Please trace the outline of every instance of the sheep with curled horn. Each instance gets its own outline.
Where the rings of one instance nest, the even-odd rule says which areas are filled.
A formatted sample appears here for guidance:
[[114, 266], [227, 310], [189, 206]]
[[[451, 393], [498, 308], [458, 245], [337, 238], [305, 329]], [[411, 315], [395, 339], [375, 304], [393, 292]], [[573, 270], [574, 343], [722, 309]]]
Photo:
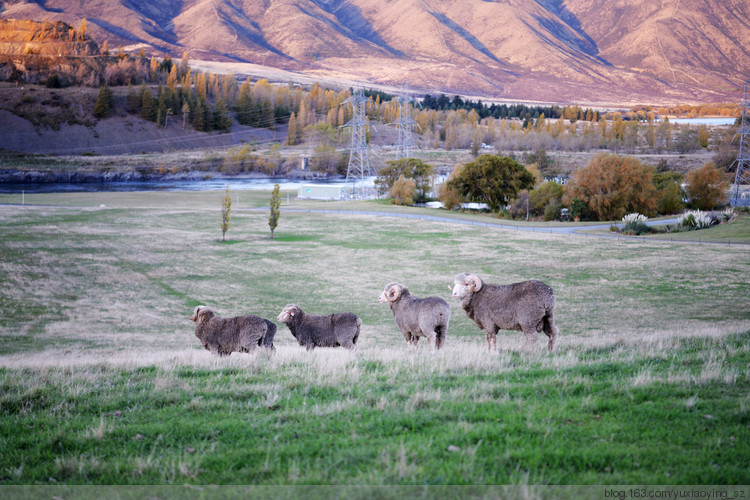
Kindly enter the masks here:
[[497, 333], [500, 329], [520, 330], [524, 333], [526, 340], [523, 347], [528, 348], [537, 341], [539, 332], [544, 331], [548, 338], [547, 349], [551, 351], [554, 347], [559, 331], [554, 322], [555, 297], [552, 288], [540, 281], [532, 280], [505, 285], [484, 283], [478, 275], [467, 273], [461, 273], [454, 279], [453, 297], [461, 301], [461, 305], [468, 317], [474, 321], [480, 329], [485, 331], [490, 351], [497, 350]]
[[218, 356], [224, 356], [229, 355], [233, 352], [250, 352], [262, 347], [274, 351], [273, 341], [277, 328], [273, 322], [255, 315], [246, 315], [228, 318], [223, 318], [216, 316], [212, 309], [204, 305], [200, 305], [195, 308], [191, 320], [196, 323], [195, 334], [205, 349]]
[[450, 318], [450, 307], [446, 301], [436, 296], [421, 298], [411, 295], [407, 287], [398, 283], [389, 283], [379, 297], [379, 302], [384, 303], [388, 302], [397, 325], [409, 345], [417, 346], [420, 337], [425, 336], [435, 351], [440, 349], [444, 343]]
[[336, 347], [341, 346], [350, 350], [354, 350], [360, 333], [361, 319], [354, 314], [348, 312], [331, 314], [323, 316], [305, 313], [297, 304], [287, 304], [277, 317], [278, 321], [286, 324], [300, 345], [305, 347], [309, 351], [317, 347]]

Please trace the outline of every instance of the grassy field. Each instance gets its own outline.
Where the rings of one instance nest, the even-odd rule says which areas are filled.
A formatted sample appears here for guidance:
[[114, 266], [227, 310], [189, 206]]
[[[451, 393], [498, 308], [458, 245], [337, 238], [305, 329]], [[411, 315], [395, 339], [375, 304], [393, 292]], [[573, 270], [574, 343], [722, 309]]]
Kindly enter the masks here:
[[[395, 218], [283, 211], [272, 241], [265, 211], [250, 208], [267, 205], [269, 193], [239, 192], [226, 242], [220, 242], [220, 193], [106, 193], [26, 195], [27, 206], [0, 206], [0, 336], [0, 484], [17, 484], [512, 485], [525, 484], [750, 484], [750, 256], [749, 247], [556, 235]], [[336, 349], [304, 351], [281, 324], [276, 339], [277, 352], [214, 358], [197, 343], [189, 317], [196, 304], [210, 305], [219, 315], [256, 314], [273, 320], [290, 301], [313, 313], [353, 311], [364, 320], [357, 352]], [[494, 283], [540, 278], [554, 288], [557, 298], [556, 321], [562, 333], [557, 350], [549, 355], [540, 341], [531, 351], [521, 351], [521, 332], [501, 332], [498, 353], [488, 353], [484, 337], [449, 295], [455, 274], [474, 271]], [[405, 283], [416, 296], [440, 295], [451, 303], [453, 313], [445, 349], [435, 354], [425, 346], [408, 350], [387, 307], [376, 299], [390, 281]], [[373, 204], [355, 203], [344, 208], [370, 210]], [[17, 201], [3, 194], [0, 203]], [[340, 208], [333, 203], [308, 206]]]

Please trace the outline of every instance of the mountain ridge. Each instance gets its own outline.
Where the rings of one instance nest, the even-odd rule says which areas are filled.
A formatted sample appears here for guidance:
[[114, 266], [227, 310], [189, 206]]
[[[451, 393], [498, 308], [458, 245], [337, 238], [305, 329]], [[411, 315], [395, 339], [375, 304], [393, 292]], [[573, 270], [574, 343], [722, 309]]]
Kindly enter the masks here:
[[345, 80], [397, 87], [404, 80], [417, 92], [473, 95], [500, 100], [532, 100], [550, 102], [712, 102], [738, 99], [743, 81], [750, 77], [750, 7], [742, 0], [663, 0], [657, 4], [648, 0], [616, 0], [604, 6], [593, 0], [394, 0], [375, 2], [364, 0], [190, 0], [114, 0], [46, 1], [11, 0], [0, 3], [0, 17], [8, 19], [62, 20], [77, 27], [85, 17], [91, 33], [100, 43], [108, 39], [110, 46], [145, 44], [153, 53], [179, 55], [187, 51], [191, 59], [255, 64], [300, 73], [311, 77], [333, 75]]

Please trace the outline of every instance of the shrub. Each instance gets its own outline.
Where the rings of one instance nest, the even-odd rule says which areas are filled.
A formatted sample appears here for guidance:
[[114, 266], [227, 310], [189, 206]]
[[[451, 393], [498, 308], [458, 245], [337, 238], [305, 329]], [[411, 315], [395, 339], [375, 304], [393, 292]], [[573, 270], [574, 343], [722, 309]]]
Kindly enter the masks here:
[[565, 186], [564, 202], [572, 206], [573, 200], [578, 199], [585, 203], [590, 213], [598, 220], [608, 220], [619, 219], [629, 212], [653, 213], [657, 207], [656, 190], [652, 180], [652, 170], [634, 158], [608, 154], [598, 154], [584, 167], [574, 172], [570, 180]]
[[649, 229], [646, 222], [649, 219], [645, 216], [638, 213], [631, 213], [626, 215], [622, 218], [623, 226], [623, 233], [637, 235], [648, 233]]
[[680, 216], [678, 219], [678, 225], [685, 230], [696, 230], [708, 228], [717, 223], [717, 221], [709, 214], [700, 210], [696, 210], [692, 211], [688, 211]]
[[415, 180], [411, 179], [406, 179], [402, 174], [394, 184], [391, 190], [391, 195], [394, 199], [394, 202], [398, 205], [409, 205], [413, 204], [417, 193]]
[[729, 187], [729, 183], [725, 180], [722, 172], [712, 163], [706, 163], [700, 168], [689, 172], [686, 176], [686, 189], [691, 205], [700, 210], [709, 210], [715, 207], [726, 204], [727, 194]]

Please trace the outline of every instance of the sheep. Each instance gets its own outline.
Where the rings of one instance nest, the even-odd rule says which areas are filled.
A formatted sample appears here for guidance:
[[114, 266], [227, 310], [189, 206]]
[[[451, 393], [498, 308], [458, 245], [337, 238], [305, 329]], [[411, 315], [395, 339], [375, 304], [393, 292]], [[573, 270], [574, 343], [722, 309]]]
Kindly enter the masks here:
[[521, 330], [525, 335], [524, 349], [528, 348], [538, 340], [538, 333], [544, 331], [548, 338], [547, 350], [551, 351], [560, 332], [554, 323], [555, 298], [552, 288], [542, 282], [534, 280], [504, 285], [484, 283], [480, 277], [474, 274], [463, 273], [456, 276], [452, 293], [454, 298], [460, 300], [462, 307], [470, 319], [474, 321], [480, 329], [485, 331], [490, 352], [497, 350], [497, 333], [499, 329]]
[[262, 347], [275, 352], [273, 341], [277, 328], [274, 323], [266, 319], [253, 315], [247, 315], [228, 318], [223, 318], [216, 316], [212, 309], [203, 305], [198, 305], [194, 310], [191, 320], [196, 323], [195, 334], [205, 349], [218, 356], [224, 356], [229, 355], [233, 352], [249, 352]]
[[342, 346], [350, 350], [356, 349], [356, 343], [360, 333], [361, 319], [354, 314], [348, 312], [331, 314], [326, 316], [322, 316], [304, 313], [298, 305], [288, 303], [277, 317], [277, 321], [286, 324], [300, 345], [310, 351], [317, 347], [333, 347]]
[[408, 288], [398, 283], [389, 283], [379, 297], [379, 302], [384, 303], [388, 301], [397, 325], [401, 331], [408, 344], [416, 347], [420, 336], [425, 336], [433, 347], [433, 351], [441, 348], [445, 339], [451, 312], [448, 303], [440, 297], [434, 296], [423, 298], [419, 298], [411, 295]]

